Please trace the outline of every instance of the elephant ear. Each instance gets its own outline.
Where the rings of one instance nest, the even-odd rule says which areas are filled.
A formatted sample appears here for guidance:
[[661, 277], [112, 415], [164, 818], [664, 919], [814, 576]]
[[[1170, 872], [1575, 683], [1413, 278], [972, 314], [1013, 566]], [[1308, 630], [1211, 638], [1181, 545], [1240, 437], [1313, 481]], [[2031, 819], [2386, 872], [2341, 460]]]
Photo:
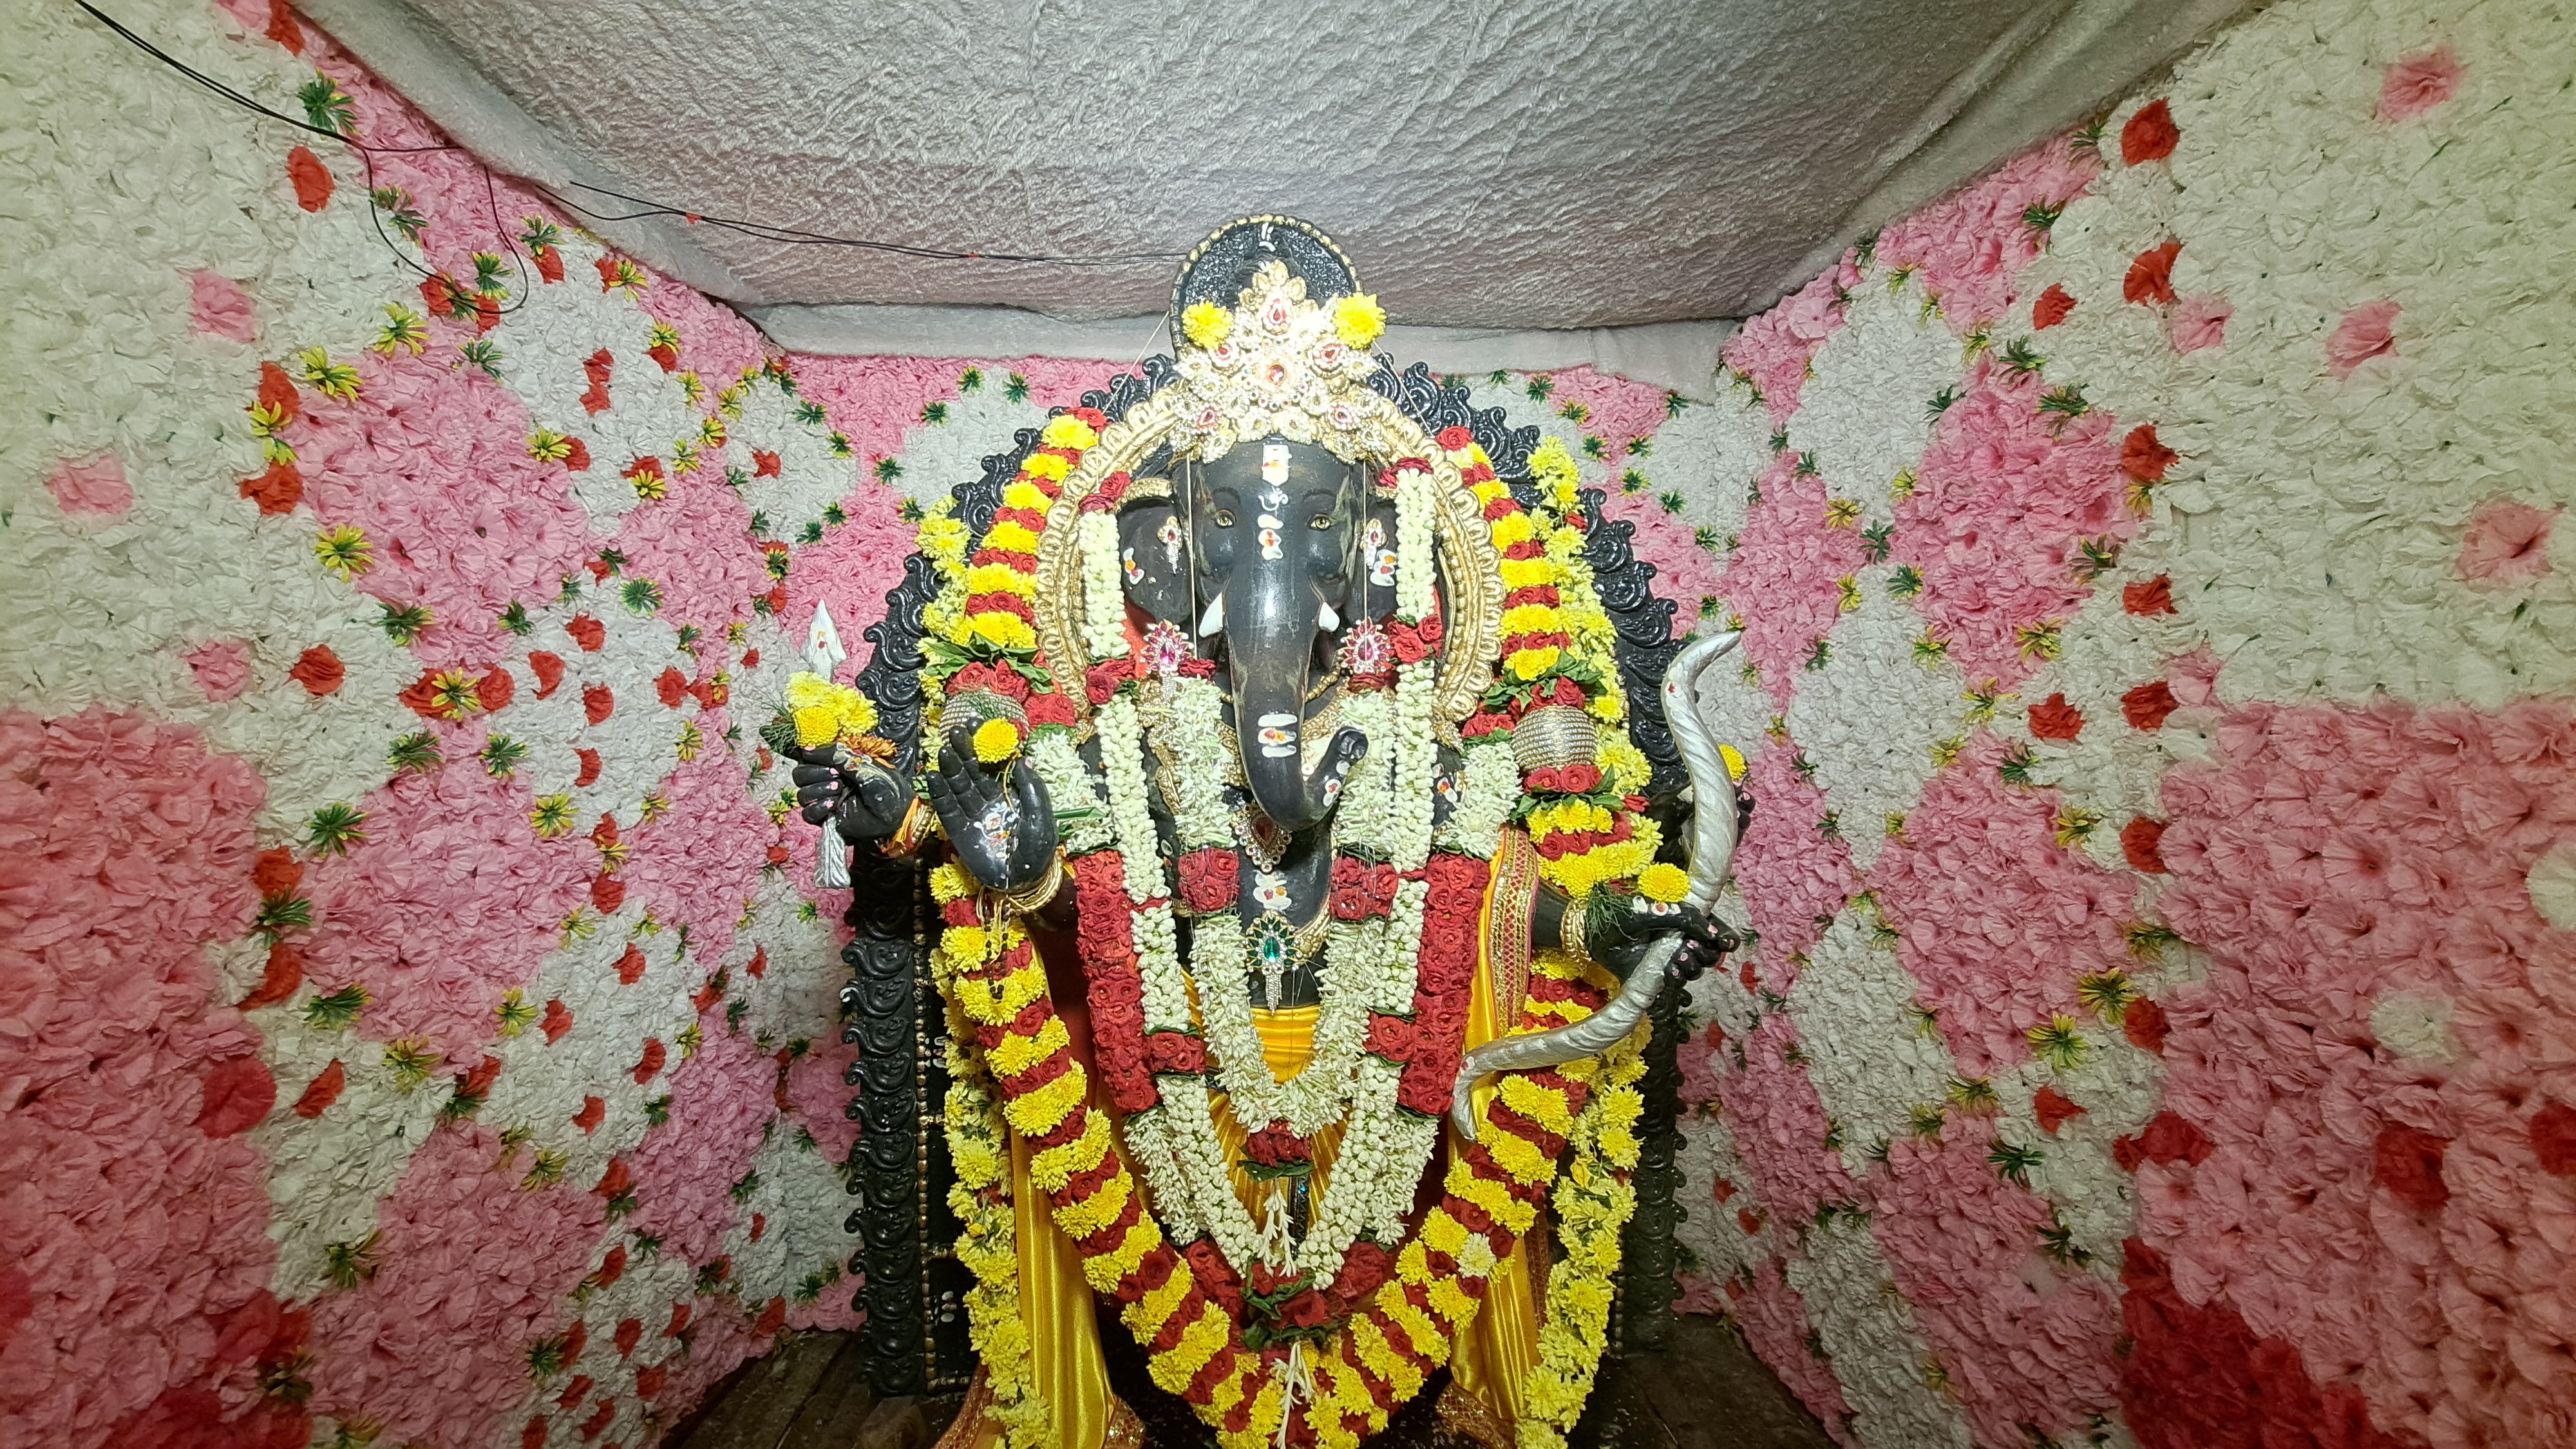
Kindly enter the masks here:
[[1118, 519], [1122, 583], [1128, 599], [1151, 616], [1186, 628], [1190, 625], [1186, 540], [1172, 505], [1166, 500], [1151, 500], [1123, 509]]

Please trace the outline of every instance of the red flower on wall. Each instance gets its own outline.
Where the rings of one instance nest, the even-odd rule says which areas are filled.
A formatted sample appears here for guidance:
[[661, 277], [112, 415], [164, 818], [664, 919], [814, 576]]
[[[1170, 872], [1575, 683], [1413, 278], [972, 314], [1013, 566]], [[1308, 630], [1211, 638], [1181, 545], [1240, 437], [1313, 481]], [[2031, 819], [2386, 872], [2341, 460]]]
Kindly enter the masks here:
[[2168, 101], [2159, 99], [2135, 113], [2123, 127], [2121, 135], [2122, 161], [2130, 166], [2170, 158], [2178, 142], [2179, 130], [2172, 118]]
[[2030, 708], [2027, 718], [2031, 732], [2036, 738], [2060, 741], [2071, 741], [2078, 738], [2084, 722], [2082, 713], [2070, 704], [2061, 691]]
[[2123, 712], [2128, 722], [2137, 729], [2150, 731], [2159, 729], [2173, 712], [2181, 706], [2167, 682], [2159, 680], [2135, 687], [2122, 696]]
[[2123, 297], [2133, 303], [2164, 305], [2172, 303], [2176, 296], [2171, 276], [2173, 266], [2182, 246], [2180, 240], [2170, 240], [2141, 253], [2134, 259], [2123, 280]]
[[335, 183], [329, 171], [309, 148], [298, 146], [289, 152], [287, 169], [299, 206], [307, 212], [318, 212], [328, 204], [333, 194]]

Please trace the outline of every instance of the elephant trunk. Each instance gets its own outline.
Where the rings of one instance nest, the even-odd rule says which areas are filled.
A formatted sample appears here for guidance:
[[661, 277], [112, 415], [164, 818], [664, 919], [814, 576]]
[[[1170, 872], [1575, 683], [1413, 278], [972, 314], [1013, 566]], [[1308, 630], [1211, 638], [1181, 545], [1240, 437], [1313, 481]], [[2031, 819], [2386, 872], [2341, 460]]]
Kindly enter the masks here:
[[1253, 800], [1274, 825], [1293, 834], [1323, 820], [1336, 799], [1329, 771], [1320, 767], [1310, 776], [1305, 766], [1303, 710], [1310, 681], [1319, 607], [1305, 587], [1290, 586], [1290, 580], [1248, 572], [1225, 592], [1225, 617], [1241, 767]]

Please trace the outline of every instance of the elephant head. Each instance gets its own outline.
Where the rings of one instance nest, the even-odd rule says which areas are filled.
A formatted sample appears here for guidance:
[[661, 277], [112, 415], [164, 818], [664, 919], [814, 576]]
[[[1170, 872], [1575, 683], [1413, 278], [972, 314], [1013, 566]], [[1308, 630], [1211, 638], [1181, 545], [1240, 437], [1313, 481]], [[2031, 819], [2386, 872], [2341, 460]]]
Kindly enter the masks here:
[[1243, 776], [1255, 803], [1274, 825], [1293, 833], [1328, 816], [1345, 777], [1367, 747], [1359, 730], [1342, 729], [1311, 774], [1304, 766], [1303, 732], [1310, 693], [1335, 667], [1335, 645], [1349, 618], [1364, 617], [1368, 602], [1361, 541], [1371, 512], [1364, 472], [1320, 447], [1273, 438], [1242, 442], [1214, 461], [1179, 466], [1172, 500], [1129, 510], [1121, 517], [1121, 560], [1130, 599], [1147, 612], [1187, 630], [1200, 657], [1220, 658], [1235, 718]]

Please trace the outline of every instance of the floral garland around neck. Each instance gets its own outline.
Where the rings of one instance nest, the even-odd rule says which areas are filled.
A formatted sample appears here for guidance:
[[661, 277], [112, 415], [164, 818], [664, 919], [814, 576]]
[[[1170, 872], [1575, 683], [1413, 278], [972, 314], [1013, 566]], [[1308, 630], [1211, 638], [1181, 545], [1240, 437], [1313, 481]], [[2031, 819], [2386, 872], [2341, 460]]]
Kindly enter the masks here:
[[[1481, 504], [1506, 567], [1505, 667], [1464, 729], [1465, 767], [1441, 777], [1428, 716], [1442, 623], [1430, 577], [1429, 465], [1400, 462], [1381, 482], [1398, 498], [1398, 609], [1353, 680], [1349, 709], [1406, 742], [1358, 780], [1334, 870], [1324, 970], [1368, 1007], [1360, 1050], [1319, 1025], [1316, 1101], [1303, 1103], [1267, 1076], [1240, 983], [1241, 951], [1222, 949], [1240, 884], [1232, 831], [1205, 767], [1173, 771], [1183, 851], [1167, 875], [1145, 804], [1148, 762], [1163, 748], [1195, 763], [1210, 732], [1169, 727], [1215, 699], [1207, 663], [1133, 641], [1086, 599], [1084, 640], [1101, 658], [1082, 680], [1103, 754], [1095, 775], [1072, 749], [1077, 712], [1037, 653], [1032, 619], [1038, 534], [1065, 478], [1110, 425], [1096, 412], [1055, 418], [979, 541], [943, 505], [922, 522], [921, 547], [941, 573], [923, 682], [934, 702], [973, 689], [1020, 701], [1031, 737], [976, 741], [988, 763], [1025, 754], [1056, 800], [1075, 890], [1099, 1066], [1145, 1180], [1117, 1149], [1019, 924], [952, 865], [933, 874], [945, 924], [933, 967], [956, 1016], [960, 1220], [981, 1231], [960, 1255], [979, 1276], [968, 1314], [1000, 1423], [1017, 1446], [1046, 1423], [1019, 1315], [1007, 1180], [988, 1120], [995, 1115], [1036, 1149], [1032, 1177], [1096, 1289], [1117, 1299], [1159, 1385], [1189, 1401], [1229, 1447], [1270, 1443], [1297, 1416], [1323, 1445], [1354, 1445], [1421, 1389], [1475, 1314], [1486, 1279], [1557, 1191], [1574, 1262], [1529, 1381], [1532, 1443], [1551, 1443], [1579, 1411], [1602, 1348], [1607, 1287], [1616, 1270], [1635, 1115], [1627, 1056], [1507, 1076], [1409, 1243], [1404, 1224], [1458, 1066], [1489, 857], [1505, 822], [1536, 818], [1543, 874], [1562, 887], [1635, 889], [1655, 839], [1635, 813], [1646, 769], [1615, 724], [1624, 714], [1606, 620], [1591, 592], [1570, 458], [1543, 448], [1536, 463], [1552, 521], [1520, 507], [1464, 429], [1445, 430], [1438, 442]], [[1313, 1150], [1295, 1123], [1349, 1122], [1307, 1240], [1282, 1253], [1282, 1235], [1241, 1206], [1211, 1112], [1210, 1067], [1245, 1100], [1255, 1163], [1292, 1172]], [[1508, 744], [1515, 719], [1546, 704], [1576, 704], [1609, 726], [1593, 763], [1516, 779]], [[1541, 955], [1518, 1028], [1540, 1030], [1583, 1018], [1605, 998], [1580, 967]], [[1127, 479], [1113, 474], [1077, 522], [1086, 584], [1113, 588], [1114, 507]], [[1231, 989], [1197, 995], [1179, 947], [1176, 904], [1200, 916], [1201, 948], [1219, 951]], [[1434, 849], [1433, 792], [1453, 800]]]

